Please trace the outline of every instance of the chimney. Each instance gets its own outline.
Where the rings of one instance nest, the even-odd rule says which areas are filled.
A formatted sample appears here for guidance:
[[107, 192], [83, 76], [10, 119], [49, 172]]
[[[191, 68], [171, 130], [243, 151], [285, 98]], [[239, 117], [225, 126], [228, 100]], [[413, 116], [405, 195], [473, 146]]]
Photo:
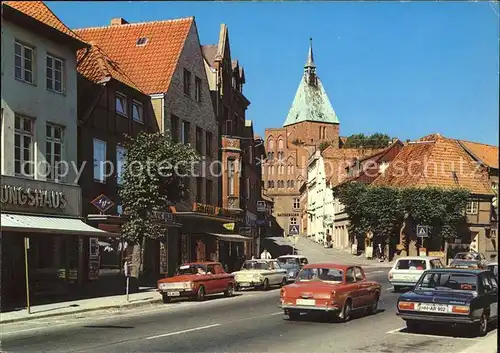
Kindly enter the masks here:
[[121, 18], [113, 18], [111, 21], [111, 26], [113, 26], [120, 25], [129, 24], [125, 19]]

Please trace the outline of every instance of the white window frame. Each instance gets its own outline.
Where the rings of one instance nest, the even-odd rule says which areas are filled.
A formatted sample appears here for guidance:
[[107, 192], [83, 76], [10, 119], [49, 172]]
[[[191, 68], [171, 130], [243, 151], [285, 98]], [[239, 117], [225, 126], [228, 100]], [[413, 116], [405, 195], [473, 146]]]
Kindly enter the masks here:
[[[64, 179], [60, 177], [60, 171], [58, 166], [56, 166], [56, 162], [62, 162], [64, 159], [64, 138], [65, 128], [59, 125], [47, 123], [46, 128], [46, 133], [50, 128], [50, 135], [46, 135], [46, 143], [45, 158], [48, 165], [49, 170], [50, 174], [47, 176], [47, 180], [60, 181]], [[57, 154], [55, 153], [55, 149], [56, 145], [59, 145], [60, 150], [59, 160], [56, 159]], [[56, 130], [60, 130], [59, 138], [57, 138], [55, 132]]]
[[[144, 122], [143, 109], [143, 104], [140, 102], [136, 100], [133, 100], [132, 105], [132, 116], [134, 121], [142, 123]], [[137, 111], [138, 115], [137, 117], [136, 113]]]
[[[107, 145], [106, 141], [94, 138], [93, 141], [93, 178], [95, 182], [105, 183], [106, 181], [104, 166], [105, 166], [104, 162], [106, 161]], [[104, 149], [103, 153], [95, 148], [101, 145]], [[102, 160], [97, 160], [102, 156], [96, 156], [96, 154], [103, 154]]]
[[293, 209], [295, 210], [300, 209], [300, 199], [298, 198], [293, 198]]
[[123, 168], [126, 161], [126, 159], [127, 149], [121, 145], [117, 145], [116, 148], [116, 181], [119, 186], [123, 185]]
[[479, 203], [476, 199], [476, 201], [470, 201], [467, 203], [466, 210], [466, 214], [471, 215], [473, 215], [478, 214], [479, 210]]
[[[128, 117], [127, 106], [127, 97], [125, 94], [118, 92], [116, 92], [115, 97], [115, 109], [116, 113], [126, 117]], [[120, 111], [118, 108], [118, 101], [122, 105], [123, 111]], [[119, 100], [123, 98], [123, 102]]]
[[[46, 59], [46, 89], [53, 92], [60, 93], [64, 93], [64, 60], [51, 54], [47, 54]], [[56, 80], [56, 72], [60, 72], [60, 80]], [[61, 66], [60, 67], [60, 71], [56, 69], [56, 63], [59, 62]], [[58, 81], [60, 85], [60, 90], [56, 89], [56, 84]], [[52, 62], [52, 67], [49, 67], [49, 60], [53, 61]], [[49, 81], [53, 87], [49, 89]], [[50, 75], [48, 74], [50, 69]]]
[[[14, 153], [14, 171], [15, 175], [30, 178], [34, 178], [34, 135], [35, 123], [34, 119], [26, 117], [21, 115], [15, 114], [15, 123], [19, 118], [19, 128], [14, 127], [14, 135], [19, 137], [20, 144], [18, 147], [14, 137], [14, 151], [19, 148], [19, 159], [16, 158]], [[31, 132], [24, 129], [24, 125], [25, 121], [29, 122]], [[28, 159], [24, 159], [24, 153], [26, 149], [29, 155]], [[32, 163], [28, 164], [29, 172], [25, 173], [26, 162]], [[17, 170], [16, 165], [19, 161], [19, 171]], [[26, 145], [25, 142], [26, 138], [29, 138], [29, 141]]]
[[290, 223], [288, 224], [293, 225], [297, 225], [297, 217], [290, 217]]
[[[26, 83], [33, 84], [35, 83], [35, 65], [36, 67], [35, 58], [35, 48], [31, 46], [25, 44], [15, 39], [14, 47], [15, 45], [14, 56], [14, 75], [15, 79]], [[31, 51], [31, 58], [29, 58], [30, 64], [29, 68], [26, 67], [26, 50]], [[16, 65], [16, 58], [19, 57], [21, 62], [20, 65]], [[20, 69], [20, 76], [16, 76], [16, 68]], [[19, 46], [21, 54], [16, 54], [16, 50]], [[31, 73], [31, 79], [27, 79], [27, 73]]]

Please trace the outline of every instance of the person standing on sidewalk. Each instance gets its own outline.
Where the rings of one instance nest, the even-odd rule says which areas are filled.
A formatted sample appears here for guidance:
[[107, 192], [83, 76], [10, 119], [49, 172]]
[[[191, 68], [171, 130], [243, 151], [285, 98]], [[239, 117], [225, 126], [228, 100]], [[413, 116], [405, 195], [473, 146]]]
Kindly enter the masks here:
[[261, 254], [260, 258], [262, 259], [266, 259], [267, 260], [272, 259], [272, 258], [271, 254], [266, 250], [268, 249], [264, 249], [264, 250]]

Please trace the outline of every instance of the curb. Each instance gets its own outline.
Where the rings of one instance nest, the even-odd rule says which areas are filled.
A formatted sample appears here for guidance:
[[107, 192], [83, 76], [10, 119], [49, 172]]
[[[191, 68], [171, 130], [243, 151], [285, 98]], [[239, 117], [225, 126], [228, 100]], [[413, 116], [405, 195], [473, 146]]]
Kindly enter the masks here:
[[459, 352], [460, 353], [476, 353], [480, 352], [485, 353], [497, 353], [498, 351], [497, 336], [497, 332], [495, 329], [495, 332], [490, 333], [488, 336], [479, 342]]
[[162, 298], [158, 298], [136, 303], [124, 304], [119, 304], [101, 307], [90, 308], [72, 311], [68, 312], [51, 313], [36, 315], [36, 313], [32, 316], [17, 318], [12, 319], [0, 320], [0, 325], [10, 323], [14, 323], [28, 321], [43, 318], [62, 316], [69, 315], [78, 314], [87, 312], [98, 311], [102, 311], [111, 309], [126, 308], [132, 307], [131, 308], [143, 306], [162, 302]]

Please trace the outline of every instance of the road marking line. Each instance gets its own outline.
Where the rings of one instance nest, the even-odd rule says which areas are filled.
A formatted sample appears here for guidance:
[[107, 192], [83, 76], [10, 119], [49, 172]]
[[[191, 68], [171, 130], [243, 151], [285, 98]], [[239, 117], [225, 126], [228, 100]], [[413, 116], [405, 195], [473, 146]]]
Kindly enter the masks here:
[[270, 314], [270, 316], [274, 316], [281, 315], [284, 313], [282, 312], [278, 312], [276, 313]]
[[366, 272], [366, 274], [373, 274], [380, 273], [384, 273], [387, 271], [381, 270], [376, 270], [378, 271], [374, 271]]
[[390, 291], [394, 290], [394, 287], [390, 287], [383, 289], [386, 291]]
[[396, 334], [409, 335], [421, 337], [438, 338], [452, 339], [463, 340], [480, 342], [482, 340], [477, 338], [457, 337], [440, 335], [424, 334], [417, 333], [403, 332], [399, 332], [402, 330], [407, 328], [405, 327], [401, 327], [396, 329], [385, 332], [388, 334]]
[[220, 326], [220, 324], [212, 324], [214, 325], [209, 325], [185, 330], [168, 333], [154, 336], [149, 337], [145, 338], [149, 340], [151, 339], [154, 339], [164, 337], [176, 335], [190, 332], [197, 331], [214, 327]]

